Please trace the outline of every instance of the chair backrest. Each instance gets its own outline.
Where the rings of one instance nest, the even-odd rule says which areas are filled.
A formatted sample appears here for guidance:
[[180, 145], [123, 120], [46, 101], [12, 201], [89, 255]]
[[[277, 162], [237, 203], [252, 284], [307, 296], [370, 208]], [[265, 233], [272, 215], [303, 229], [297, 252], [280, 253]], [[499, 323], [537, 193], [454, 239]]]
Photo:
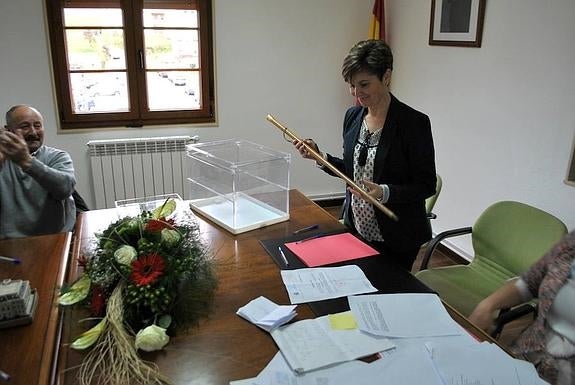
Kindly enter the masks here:
[[80, 212], [85, 211], [89, 211], [89, 208], [87, 204], [78, 192], [77, 190], [74, 190], [72, 196], [73, 199], [75, 204], [76, 210], [76, 212], [77, 216]]
[[474, 223], [472, 233], [472, 242], [475, 255], [474, 263], [480, 260], [488, 264], [492, 264], [495, 269], [502, 268], [514, 275], [519, 275], [525, 271], [555, 245], [567, 232], [567, 228], [561, 220], [550, 214], [537, 208], [519, 202], [509, 201], [502, 201], [489, 206]]
[[432, 211], [434, 207], [442, 188], [442, 180], [440, 176], [441, 175], [436, 174], [436, 190], [435, 194], [427, 198], [425, 202], [426, 209], [426, 213], [429, 215]]

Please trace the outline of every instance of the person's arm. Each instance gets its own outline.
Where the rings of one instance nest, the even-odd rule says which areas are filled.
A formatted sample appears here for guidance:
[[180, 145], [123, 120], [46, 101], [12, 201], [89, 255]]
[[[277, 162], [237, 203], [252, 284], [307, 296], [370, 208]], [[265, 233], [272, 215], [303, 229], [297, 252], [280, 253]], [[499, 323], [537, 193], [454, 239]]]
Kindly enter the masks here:
[[[371, 195], [375, 199], [382, 203], [386, 203], [388, 201], [390, 193], [389, 186], [386, 184], [377, 184], [372, 182], [367, 179], [363, 179], [364, 191]], [[353, 188], [349, 187], [349, 191], [354, 195], [358, 197], [363, 199], [363, 196]]]
[[36, 180], [54, 199], [59, 200], [65, 199], [72, 195], [76, 183], [73, 165], [71, 158], [66, 152], [58, 150], [55, 154], [51, 155], [46, 164], [35, 158], [34, 157], [29, 167], [24, 171]]
[[32, 160], [26, 142], [18, 135], [5, 129], [0, 129], [0, 149], [1, 157], [2, 164], [7, 158], [22, 168], [27, 168]]
[[[344, 164], [342, 159], [335, 157], [321, 151], [315, 141], [311, 139], [304, 139], [305, 144], [311, 148], [318, 154], [326, 161], [343, 173], [345, 173], [345, 169]], [[293, 144], [303, 158], [308, 159], [315, 159], [307, 149], [302, 143], [302, 141], [294, 140]], [[336, 174], [328, 168], [321, 163], [316, 160], [316, 165], [324, 171], [332, 176], [336, 176]]]
[[485, 331], [489, 331], [493, 326], [493, 322], [497, 312], [504, 308], [509, 308], [517, 305], [523, 303], [525, 299], [523, 294], [517, 286], [517, 282], [518, 278], [509, 281], [496, 291], [479, 303], [469, 317], [469, 320], [474, 324]]
[[402, 147], [405, 160], [400, 163], [405, 173], [409, 175], [408, 181], [401, 183], [388, 182], [389, 192], [389, 197], [386, 203], [406, 203], [419, 202], [433, 195], [436, 189], [436, 181], [435, 154], [430, 120], [427, 116], [418, 112], [405, 117], [403, 122], [404, 128], [399, 132], [398, 139], [393, 145]]
[[18, 135], [7, 130], [3, 130], [0, 134], [0, 147], [4, 156], [20, 167], [22, 170], [33, 178], [56, 200], [62, 200], [68, 198], [73, 193], [76, 182], [74, 174], [74, 170], [71, 158], [66, 152], [55, 149], [51, 149], [42, 156], [42, 160], [39, 160], [30, 154], [28, 147], [24, 139]]

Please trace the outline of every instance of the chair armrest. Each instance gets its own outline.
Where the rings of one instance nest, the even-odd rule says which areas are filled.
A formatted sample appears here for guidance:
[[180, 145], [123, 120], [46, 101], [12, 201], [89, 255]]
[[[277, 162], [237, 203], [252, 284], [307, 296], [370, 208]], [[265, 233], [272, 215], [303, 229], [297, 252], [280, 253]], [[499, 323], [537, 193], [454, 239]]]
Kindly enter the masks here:
[[534, 319], [536, 317], [537, 311], [537, 305], [533, 303], [525, 303], [515, 307], [511, 309], [502, 309], [497, 317], [494, 322], [495, 327], [493, 331], [490, 333], [493, 338], [498, 338], [502, 331], [504, 326], [509, 323], [528, 314], [533, 312]]
[[432, 254], [438, 245], [445, 239], [451, 237], [472, 233], [472, 227], [466, 227], [462, 228], [454, 229], [442, 232], [437, 235], [429, 242], [427, 246], [420, 266], [419, 271], [427, 269], [428, 264]]

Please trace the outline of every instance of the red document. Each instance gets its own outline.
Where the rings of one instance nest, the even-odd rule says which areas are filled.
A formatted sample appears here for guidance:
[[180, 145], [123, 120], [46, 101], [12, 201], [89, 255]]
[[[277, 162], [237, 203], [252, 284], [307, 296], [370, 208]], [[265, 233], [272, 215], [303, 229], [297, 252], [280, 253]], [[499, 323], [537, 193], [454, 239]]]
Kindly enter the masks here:
[[285, 246], [309, 267], [321, 266], [334, 263], [357, 259], [378, 254], [376, 250], [349, 233], [342, 233], [340, 234], [330, 235], [302, 241], [286, 243]]

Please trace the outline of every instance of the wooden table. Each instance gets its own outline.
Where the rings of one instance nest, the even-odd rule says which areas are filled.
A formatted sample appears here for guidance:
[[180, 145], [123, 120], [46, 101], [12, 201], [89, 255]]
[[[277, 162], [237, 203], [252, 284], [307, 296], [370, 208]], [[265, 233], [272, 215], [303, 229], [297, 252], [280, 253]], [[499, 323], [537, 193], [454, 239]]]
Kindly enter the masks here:
[[57, 234], [0, 241], [0, 255], [19, 258], [23, 263], [17, 265], [0, 262], [0, 279], [20, 279], [30, 281], [31, 287], [37, 289], [38, 303], [34, 319], [31, 324], [5, 329], [0, 329], [0, 369], [11, 375], [12, 379], [9, 384], [16, 385], [47, 384], [51, 383], [51, 379], [54, 355], [58, 346], [59, 328], [59, 309], [57, 305], [57, 297], [59, 289], [65, 278], [66, 268], [68, 261], [71, 233], [62, 233]]
[[[233, 380], [256, 376], [277, 352], [277, 348], [269, 334], [236, 315], [236, 310], [258, 296], [262, 295], [279, 304], [288, 304], [289, 300], [281, 279], [279, 269], [259, 243], [261, 239], [284, 238], [291, 236], [294, 230], [317, 223], [324, 232], [343, 229], [342, 225], [324, 210], [297, 191], [291, 190], [290, 195], [290, 220], [235, 236], [203, 219], [198, 218], [203, 239], [210, 245], [216, 256], [219, 285], [215, 297], [212, 316], [201, 322], [200, 326], [183, 335], [172, 338], [165, 350], [143, 356], [157, 363], [162, 371], [177, 384], [195, 384], [199, 385], [226, 384]], [[103, 230], [113, 221], [121, 216], [116, 209], [90, 211], [84, 213], [78, 223], [74, 253], [79, 254], [93, 236], [94, 232]], [[73, 312], [66, 312], [60, 356], [58, 364], [59, 384], [75, 384], [75, 371], [62, 371], [80, 362], [82, 355], [70, 349], [65, 345], [83, 330], [75, 327]], [[316, 317], [308, 305], [300, 305], [297, 309], [299, 319]], [[71, 275], [78, 274], [73, 266], [70, 270]], [[476, 330], [478, 336], [485, 336]]]

